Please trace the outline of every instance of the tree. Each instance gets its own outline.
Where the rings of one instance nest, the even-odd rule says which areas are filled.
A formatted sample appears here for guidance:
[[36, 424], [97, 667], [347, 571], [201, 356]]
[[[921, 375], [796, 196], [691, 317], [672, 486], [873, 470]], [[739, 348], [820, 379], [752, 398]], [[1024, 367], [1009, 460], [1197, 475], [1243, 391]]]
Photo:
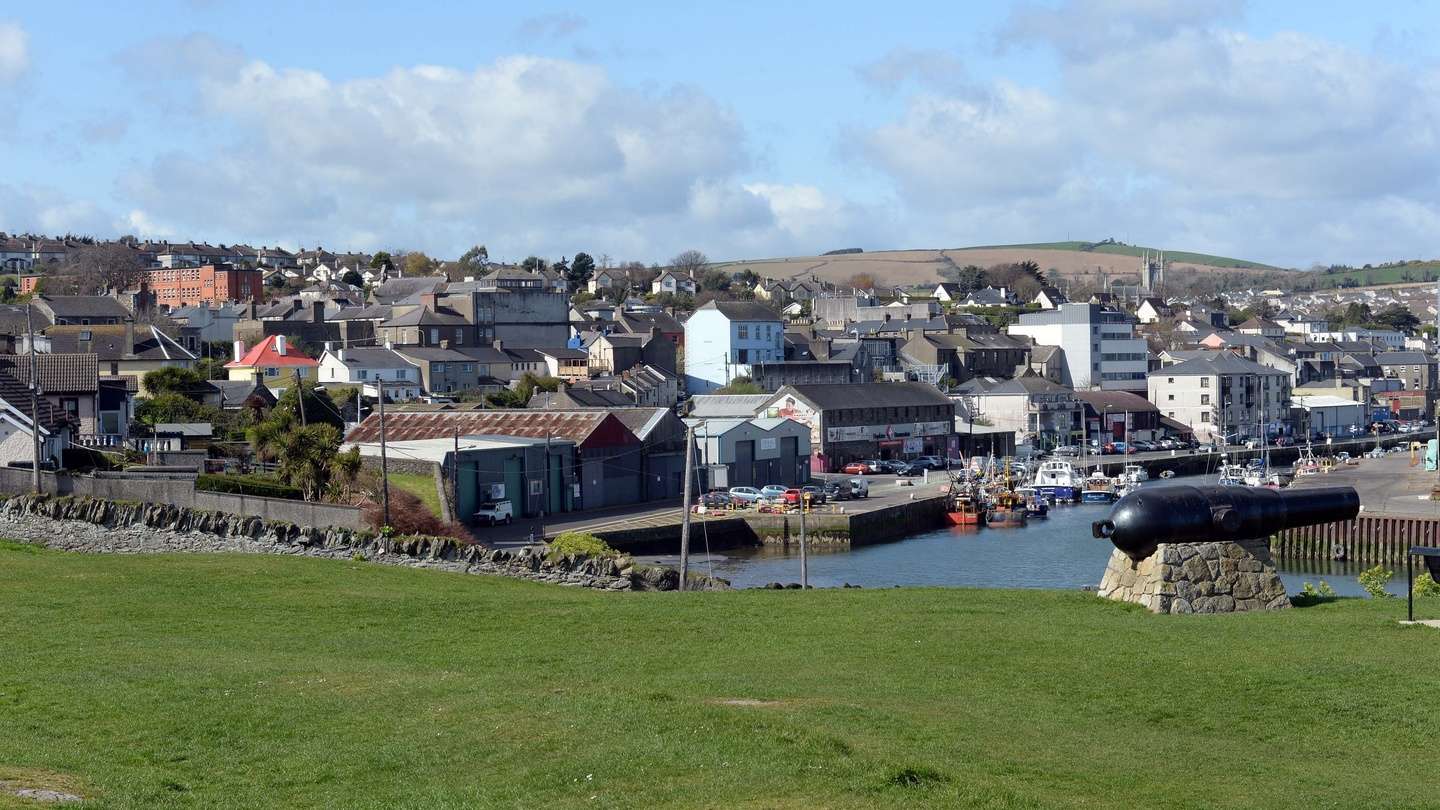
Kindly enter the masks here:
[[436, 262], [423, 252], [416, 251], [405, 254], [403, 262], [403, 272], [408, 276], [421, 276], [430, 274], [436, 266]]
[[488, 249], [483, 245], [476, 245], [469, 249], [459, 257], [458, 262], [467, 269], [477, 271], [484, 270], [488, 264]]
[[359, 288], [363, 288], [365, 283], [363, 276], [357, 271], [352, 269], [345, 272], [341, 278], [342, 282], [353, 287]]
[[7, 276], [2, 280], [0, 280], [0, 303], [11, 303], [15, 300], [17, 292], [17, 284], [13, 277]]
[[378, 251], [373, 255], [369, 264], [372, 269], [381, 270], [394, 270], [394, 263], [392, 255], [386, 251]]
[[537, 273], [548, 269], [549, 265], [547, 261], [534, 255], [525, 258], [521, 264], [521, 269], [528, 272]]
[[739, 394], [752, 395], [768, 393], [748, 376], [741, 375], [732, 379], [729, 384], [714, 391], [715, 394]]
[[550, 377], [540, 377], [530, 372], [525, 372], [520, 380], [511, 388], [487, 395], [486, 400], [488, 404], [498, 407], [526, 408], [535, 391], [553, 392], [558, 390], [560, 380]]
[[143, 388], [154, 397], [163, 394], [188, 394], [205, 384], [206, 378], [198, 370], [171, 366], [159, 368], [146, 373], [143, 378]]
[[846, 286], [861, 290], [873, 290], [876, 285], [876, 281], [873, 275], [866, 272], [862, 272], [853, 275], [843, 283]]
[[589, 281], [593, 276], [595, 271], [595, 260], [587, 253], [581, 252], [576, 254], [566, 274], [567, 288], [572, 292], [586, 286]]
[[220, 380], [228, 378], [228, 373], [224, 366], [226, 361], [221, 357], [204, 357], [197, 360], [195, 369], [205, 380]]
[[1384, 308], [1374, 315], [1372, 321], [1377, 326], [1407, 333], [1411, 333], [1419, 327], [1420, 319], [1407, 307], [1397, 304], [1393, 304]]
[[69, 253], [65, 264], [56, 275], [74, 277], [76, 292], [102, 294], [112, 288], [123, 290], [134, 287], [145, 267], [137, 251], [115, 241], [87, 246]]
[[199, 402], [183, 394], [174, 392], [168, 392], [142, 399], [135, 409], [135, 417], [137, 421], [151, 426], [163, 423], [196, 423], [200, 422], [213, 423], [219, 421], [220, 415], [217, 408]]
[[745, 268], [739, 275], [738, 281], [744, 286], [752, 290], [761, 284], [762, 280], [761, 276], [749, 268]]
[[[328, 490], [334, 479], [343, 482], [346, 476], [358, 471], [358, 448], [352, 448], [353, 460], [338, 452], [342, 436], [343, 421], [327, 393], [310, 383], [303, 382], [289, 387], [268, 414], [249, 428], [247, 435], [258, 456], [266, 461], [278, 461], [277, 476], [287, 483], [300, 489], [306, 500], [315, 500]], [[305, 409], [304, 419], [299, 415], [302, 402]]]
[[681, 252], [671, 259], [670, 266], [675, 271], [694, 278], [698, 273], [710, 263], [708, 257], [703, 253], [694, 249]]
[[718, 269], [708, 269], [701, 272], [697, 280], [699, 289], [714, 292], [725, 292], [730, 289], [732, 281], [728, 273]]

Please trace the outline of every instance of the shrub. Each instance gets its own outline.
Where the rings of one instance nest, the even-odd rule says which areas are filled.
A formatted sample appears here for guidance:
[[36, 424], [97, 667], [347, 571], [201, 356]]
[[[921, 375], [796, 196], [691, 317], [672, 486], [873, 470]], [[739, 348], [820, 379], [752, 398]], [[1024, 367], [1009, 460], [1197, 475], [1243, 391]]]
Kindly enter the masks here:
[[1337, 595], [1333, 588], [1324, 580], [1320, 580], [1318, 587], [1307, 581], [1303, 583], [1302, 590], [1300, 594], [1292, 599], [1292, 603], [1298, 606], [1310, 606], [1335, 600]]
[[619, 556], [619, 552], [610, 546], [606, 542], [592, 534], [577, 531], [561, 533], [548, 544], [548, 558], [554, 560], [566, 556], [579, 555], [598, 558]]
[[469, 543], [472, 538], [465, 528], [453, 523], [445, 523], [438, 517], [413, 493], [392, 485], [389, 490], [390, 518], [388, 526], [384, 522], [384, 510], [378, 496], [365, 506], [362, 515], [367, 524], [385, 536], [401, 535], [406, 536], [420, 535], [452, 538]]
[[1417, 598], [1436, 597], [1440, 597], [1440, 582], [1437, 582], [1428, 571], [1422, 573], [1414, 579], [1412, 590], [1412, 594]]
[[239, 475], [201, 474], [196, 478], [195, 489], [205, 491], [297, 500], [303, 499], [301, 491], [274, 478], [258, 475]]
[[1360, 573], [1357, 580], [1372, 598], [1389, 598], [1393, 595], [1387, 591], [1386, 587], [1394, 575], [1394, 572], [1387, 569], [1380, 565], [1377, 565]]

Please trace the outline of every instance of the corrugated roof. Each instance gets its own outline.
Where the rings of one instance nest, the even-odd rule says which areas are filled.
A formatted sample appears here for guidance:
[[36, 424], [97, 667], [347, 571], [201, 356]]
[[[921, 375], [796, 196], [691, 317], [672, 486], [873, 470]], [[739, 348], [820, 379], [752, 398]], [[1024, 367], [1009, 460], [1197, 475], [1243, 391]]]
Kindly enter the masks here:
[[[584, 444], [607, 420], [633, 438], [633, 433], [607, 411], [569, 411], [488, 410], [484, 411], [443, 411], [439, 412], [391, 411], [386, 414], [386, 439], [400, 440], [451, 437], [458, 430], [461, 435], [478, 434], [496, 434], [543, 438], [548, 435], [574, 441], [577, 445]], [[351, 443], [379, 441], [379, 413], [373, 413], [347, 435], [346, 441]]]

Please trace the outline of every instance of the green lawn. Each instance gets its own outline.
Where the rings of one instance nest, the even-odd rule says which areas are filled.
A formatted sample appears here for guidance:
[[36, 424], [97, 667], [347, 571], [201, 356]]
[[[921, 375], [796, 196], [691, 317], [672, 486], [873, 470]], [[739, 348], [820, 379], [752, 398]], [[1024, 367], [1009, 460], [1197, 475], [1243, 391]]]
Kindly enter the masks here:
[[1430, 714], [1440, 681], [1440, 631], [1396, 626], [1404, 604], [1351, 601], [1269, 615], [1157, 617], [1081, 593], [919, 589], [616, 595], [380, 565], [262, 556], [84, 556], [0, 546], [0, 779], [52, 780], [90, 795], [100, 807], [676, 807], [729, 808], [1010, 807], [1163, 808], [1410, 807], [1440, 803], [1429, 766], [1437, 726]]
[[434, 477], [430, 475], [414, 473], [390, 472], [387, 476], [391, 486], [398, 487], [415, 495], [438, 517], [442, 514], [441, 506]]

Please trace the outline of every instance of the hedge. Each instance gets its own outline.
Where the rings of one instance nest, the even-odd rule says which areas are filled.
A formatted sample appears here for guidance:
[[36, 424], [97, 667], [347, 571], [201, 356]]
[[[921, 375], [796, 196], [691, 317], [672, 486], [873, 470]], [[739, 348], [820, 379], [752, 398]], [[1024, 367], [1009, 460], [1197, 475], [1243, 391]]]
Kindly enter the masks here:
[[205, 491], [296, 500], [304, 499], [300, 489], [283, 483], [271, 477], [255, 475], [237, 475], [201, 474], [196, 478], [195, 487], [197, 491]]

